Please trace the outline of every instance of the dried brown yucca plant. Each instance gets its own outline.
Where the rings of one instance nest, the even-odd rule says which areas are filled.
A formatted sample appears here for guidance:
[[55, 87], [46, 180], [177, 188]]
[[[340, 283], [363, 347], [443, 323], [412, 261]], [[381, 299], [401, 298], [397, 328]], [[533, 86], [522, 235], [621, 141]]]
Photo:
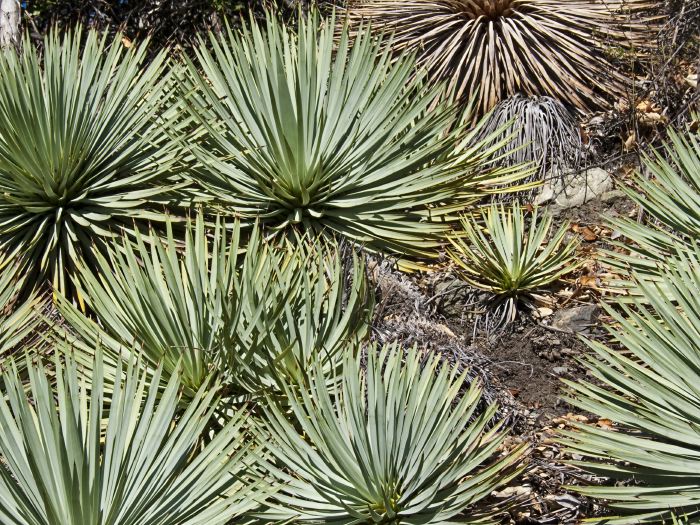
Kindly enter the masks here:
[[550, 97], [525, 97], [516, 95], [498, 103], [487, 119], [484, 125], [475, 136], [475, 141], [484, 140], [486, 144], [493, 145], [501, 144], [501, 147], [494, 151], [493, 157], [499, 165], [508, 166], [531, 165], [534, 170], [529, 178], [520, 182], [540, 182], [550, 178], [560, 177], [579, 168], [584, 160], [584, 149], [578, 123], [569, 110], [558, 101]]
[[466, 99], [476, 94], [478, 113], [485, 113], [501, 100], [519, 93], [527, 95], [548, 95], [572, 104], [584, 112], [606, 106], [611, 98], [623, 96], [627, 79], [609, 63], [611, 56], [621, 57], [632, 51], [646, 49], [653, 41], [656, 34], [655, 25], [648, 14], [653, 0], [351, 0], [346, 11], [351, 24], [358, 30], [363, 23], [370, 22], [374, 31], [394, 32], [393, 48], [397, 51], [417, 51], [419, 65], [426, 68], [431, 80], [445, 80], [456, 96]]

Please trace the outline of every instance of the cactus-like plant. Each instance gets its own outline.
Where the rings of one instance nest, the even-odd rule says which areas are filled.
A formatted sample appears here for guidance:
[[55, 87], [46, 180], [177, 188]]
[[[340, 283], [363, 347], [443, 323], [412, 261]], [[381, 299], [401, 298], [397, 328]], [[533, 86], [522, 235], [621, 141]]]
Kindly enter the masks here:
[[529, 180], [537, 183], [562, 176], [579, 168], [583, 159], [584, 151], [579, 126], [571, 112], [558, 101], [548, 96], [536, 97], [527, 97], [516, 95], [500, 102], [488, 116], [484, 125], [477, 135], [477, 140], [490, 136], [493, 142], [502, 141], [502, 146], [493, 153], [494, 159], [498, 164], [507, 166], [530, 165], [535, 169]]
[[669, 257], [661, 276], [648, 276], [640, 272], [632, 272], [639, 294], [629, 303], [607, 308], [615, 323], [608, 330], [624, 351], [594, 341], [588, 342], [594, 353], [588, 357], [588, 367], [595, 381], [566, 382], [570, 388], [567, 400], [581, 409], [617, 423], [614, 428], [580, 424], [574, 430], [563, 432], [563, 442], [571, 452], [584, 457], [574, 463], [587, 471], [619, 481], [616, 485], [572, 487], [577, 491], [607, 501], [621, 515], [602, 518], [597, 522], [606, 524], [653, 523], [669, 523], [674, 514], [696, 524], [700, 518], [700, 249], [681, 248], [673, 257]]
[[[626, 272], [635, 271], [651, 276], [665, 274], [665, 261], [683, 246], [693, 250], [700, 235], [700, 136], [669, 130], [669, 141], [659, 150], [643, 158], [644, 172], [636, 174], [633, 181], [634, 187], [622, 188], [632, 200], [644, 210], [646, 221], [640, 222], [626, 218], [609, 218], [610, 224], [628, 240], [618, 243], [619, 250], [607, 253], [606, 262], [616, 269]], [[625, 283], [628, 288], [631, 282]]]
[[532, 294], [541, 291], [581, 264], [575, 260], [576, 239], [566, 241], [568, 225], [563, 223], [551, 236], [552, 218], [548, 213], [541, 217], [537, 209], [532, 213], [528, 227], [525, 210], [516, 202], [508, 207], [494, 204], [482, 211], [480, 216], [462, 217], [463, 232], [450, 237], [451, 247], [447, 253], [455, 264], [459, 276], [468, 283], [491, 294], [496, 309], [502, 309], [499, 323], [512, 321], [515, 317], [519, 307], [528, 304]]
[[[4, 384], [0, 399], [0, 522], [9, 525], [224, 525], [257, 505], [263, 498], [260, 484], [249, 475], [254, 443], [247, 440], [243, 425], [245, 414], [240, 410], [203, 446], [202, 439], [207, 422], [217, 405], [217, 384], [210, 382], [198, 391], [184, 411], [179, 410], [179, 377], [173, 375], [161, 391], [159, 382], [160, 368], [152, 378], [135, 362], [117, 367], [117, 380], [107, 389], [99, 352], [92, 366], [91, 382], [82, 378], [77, 363], [64, 348], [57, 355], [50, 372], [41, 362], [29, 364], [29, 390], [11, 361], [3, 370]], [[59, 354], [67, 356], [63, 363]]]
[[146, 65], [146, 43], [127, 49], [118, 38], [109, 44], [106, 37], [90, 30], [84, 38], [82, 28], [61, 35], [56, 29], [46, 37], [40, 51], [27, 37], [21, 55], [10, 49], [0, 53], [0, 207], [0, 250], [10, 256], [22, 256], [32, 285], [48, 281], [58, 291], [68, 291], [78, 264], [94, 265], [96, 253], [106, 251], [113, 237], [163, 215], [163, 204], [168, 191], [173, 185], [173, 166], [177, 158], [178, 144], [169, 131], [164, 103], [169, 97], [169, 75], [166, 71], [167, 53], [160, 52]]
[[646, 0], [355, 0], [349, 2], [347, 13], [356, 28], [367, 21], [377, 30], [394, 33], [391, 46], [398, 51], [411, 50], [418, 54], [418, 65], [427, 69], [432, 79], [447, 81], [457, 96], [468, 100], [476, 92], [479, 112], [483, 114], [500, 101], [519, 93], [530, 95], [547, 95], [572, 104], [582, 110], [591, 110], [608, 104], [610, 100], [623, 95], [627, 80], [610, 64], [607, 49], [627, 51], [647, 47], [656, 35], [649, 20], [639, 16], [649, 4]]
[[483, 183], [480, 161], [487, 153], [480, 144], [462, 147], [453, 127], [456, 117], [454, 105], [438, 102], [439, 89], [426, 87], [420, 79], [412, 79], [415, 62], [408, 56], [395, 60], [369, 32], [352, 39], [345, 28], [336, 42], [332, 20], [320, 20], [315, 13], [308, 18], [301, 18], [296, 32], [282, 25], [270, 14], [265, 24], [254, 21], [238, 33], [230, 29], [196, 48], [196, 62], [189, 62], [184, 99], [201, 127], [190, 142], [198, 165], [191, 176], [216, 202], [240, 217], [279, 230], [301, 229], [328, 236], [339, 235], [378, 251], [419, 256], [435, 255], [449, 224], [445, 216], [471, 203]]
[[[297, 523], [395, 523], [416, 524], [445, 523], [486, 497], [497, 487], [508, 482], [521, 470], [520, 460], [526, 448], [525, 444], [507, 452], [498, 452], [506, 436], [502, 422], [494, 422], [495, 405], [480, 411], [481, 388], [476, 382], [467, 386], [467, 374], [441, 362], [439, 356], [422, 356], [415, 348], [406, 354], [398, 345], [392, 345], [379, 349], [373, 346], [367, 349], [366, 364], [353, 348], [346, 349], [344, 367], [336, 382], [329, 383], [325, 371], [319, 366], [312, 368], [309, 390], [287, 386], [288, 405], [269, 404], [266, 421], [260, 430], [279, 466], [269, 465], [282, 483], [263, 516], [274, 521], [292, 520]], [[495, 522], [487, 509], [475, 510], [469, 517], [481, 523]]]
[[212, 229], [206, 227], [202, 214], [186, 225], [183, 243], [176, 238], [168, 221], [167, 236], [148, 245], [138, 233], [135, 247], [128, 240], [108, 257], [98, 257], [98, 272], [83, 267], [77, 286], [91, 314], [86, 315], [64, 298], [59, 305], [75, 337], [74, 345], [88, 353], [101, 346], [106, 359], [113, 362], [137, 349], [146, 365], [154, 369], [162, 363], [164, 378], [178, 372], [187, 398], [194, 396], [210, 375], [215, 374], [228, 396], [254, 395], [274, 386], [279, 376], [303, 381], [304, 371], [316, 361], [330, 368], [338, 364], [343, 343], [362, 337], [368, 329], [372, 305], [362, 267], [356, 258], [351, 269], [351, 283], [344, 279], [338, 248], [308, 239], [287, 246], [264, 240], [258, 228], [254, 228], [246, 243], [242, 241], [240, 225], [236, 223], [229, 232], [219, 220]]

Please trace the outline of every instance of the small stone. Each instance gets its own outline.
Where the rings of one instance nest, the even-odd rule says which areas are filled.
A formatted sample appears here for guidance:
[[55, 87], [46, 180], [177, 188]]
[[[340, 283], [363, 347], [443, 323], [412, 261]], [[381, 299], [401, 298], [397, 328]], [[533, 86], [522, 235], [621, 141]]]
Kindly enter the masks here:
[[573, 208], [597, 198], [601, 198], [604, 194], [612, 190], [613, 184], [613, 178], [607, 171], [601, 168], [593, 168], [581, 173], [575, 173], [559, 177], [554, 177], [546, 182], [543, 186], [535, 200], [536, 205], [548, 204], [555, 211]]
[[626, 195], [623, 191], [619, 190], [612, 190], [608, 191], [601, 195], [600, 200], [607, 203], [626, 197]]
[[541, 307], [536, 310], [536, 313], [537, 317], [542, 318], [552, 315], [554, 312], [551, 308], [545, 307]]
[[455, 338], [457, 337], [453, 331], [448, 327], [443, 324], [436, 324], [435, 327], [436, 331], [437, 331], [451, 338]]
[[552, 327], [572, 333], [582, 333], [588, 331], [591, 326], [595, 325], [599, 314], [599, 308], [595, 305], [586, 305], [583, 306], [559, 310], [555, 314], [552, 321]]
[[512, 487], [507, 487], [500, 491], [494, 491], [491, 495], [497, 498], [509, 498], [527, 495], [532, 492], [532, 488], [528, 486], [514, 486]]
[[560, 359], [561, 355], [559, 351], [557, 350], [552, 350], [548, 352], [547, 352], [546, 356], [548, 360], [552, 361], [556, 361]]

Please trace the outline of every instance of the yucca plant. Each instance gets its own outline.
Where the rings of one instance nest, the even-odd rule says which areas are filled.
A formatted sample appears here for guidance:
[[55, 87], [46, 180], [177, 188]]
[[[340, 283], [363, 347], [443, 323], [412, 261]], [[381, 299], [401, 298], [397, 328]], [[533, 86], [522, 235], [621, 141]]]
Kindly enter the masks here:
[[631, 303], [605, 308], [615, 323], [607, 329], [623, 351], [592, 341], [588, 342], [594, 353], [585, 361], [595, 381], [567, 382], [570, 388], [567, 400], [585, 411], [617, 423], [616, 428], [601, 428], [591, 425], [577, 425], [573, 431], [564, 432], [563, 442], [570, 451], [585, 457], [574, 464], [588, 471], [620, 481], [614, 485], [571, 487], [576, 491], [605, 500], [624, 516], [603, 518], [600, 522], [615, 524], [671, 522], [672, 513], [686, 517], [689, 523], [700, 523], [700, 248], [691, 252], [682, 248], [667, 263], [667, 268], [660, 277], [650, 277], [638, 272], [633, 275], [641, 295]]
[[469, 99], [473, 93], [478, 92], [478, 113], [484, 114], [498, 102], [518, 93], [529, 95], [546, 95], [568, 102], [585, 111], [603, 107], [624, 94], [627, 80], [610, 62], [608, 50], [618, 53], [648, 48], [656, 36], [654, 25], [646, 16], [640, 16], [650, 4], [645, 0], [614, 0], [610, 1], [576, 0], [355, 0], [348, 3], [347, 14], [354, 27], [369, 21], [377, 31], [393, 32], [394, 38], [388, 43], [397, 51], [415, 50], [418, 54], [418, 66], [427, 69], [431, 79], [447, 81], [452, 91], [460, 98]]
[[[381, 349], [371, 346], [366, 351], [366, 367], [353, 348], [346, 349], [345, 364], [337, 382], [329, 385], [324, 371], [317, 365], [310, 373], [309, 390], [289, 386], [285, 389], [290, 409], [273, 402], [267, 408], [267, 424], [260, 429], [262, 439], [267, 440], [280, 468], [271, 467], [283, 484], [263, 516], [268, 520], [291, 520], [297, 523], [446, 523], [517, 475], [524, 445], [508, 452], [497, 452], [506, 436], [502, 423], [494, 423], [495, 405], [479, 411], [481, 390], [477, 382], [467, 385], [467, 374], [443, 363], [438, 355], [424, 356], [414, 349], [405, 354], [399, 346], [391, 345]], [[464, 522], [489, 522], [491, 516], [486, 509], [467, 513]]]
[[98, 256], [97, 273], [83, 267], [77, 287], [96, 320], [84, 314], [67, 300], [60, 300], [60, 308], [77, 339], [74, 343], [87, 353], [101, 345], [111, 362], [137, 348], [147, 365], [154, 368], [162, 362], [165, 378], [179, 371], [187, 399], [195, 394], [210, 375], [215, 374], [229, 397], [256, 394], [274, 385], [279, 377], [303, 379], [303, 371], [317, 359], [328, 366], [337, 361], [338, 345], [362, 336], [367, 330], [372, 307], [361, 266], [356, 259], [352, 284], [344, 282], [338, 249], [303, 240], [292, 246], [266, 242], [255, 227], [246, 243], [242, 242], [240, 225], [236, 223], [230, 232], [219, 220], [212, 229], [206, 227], [203, 214], [187, 224], [183, 244], [177, 240], [168, 221], [166, 238], [148, 245], [137, 232], [135, 247], [129, 242], [124, 243], [108, 257]]
[[217, 203], [247, 220], [257, 218], [267, 227], [286, 231], [295, 227], [330, 236], [337, 234], [380, 251], [423, 256], [433, 254], [445, 229], [444, 214], [462, 208], [474, 197], [470, 192], [483, 183], [478, 166], [484, 150], [458, 147], [456, 131], [449, 132], [456, 120], [455, 108], [446, 103], [436, 103], [439, 89], [426, 89], [420, 79], [411, 80], [415, 63], [409, 56], [394, 61], [375, 36], [365, 31], [352, 41], [345, 29], [334, 42], [333, 20], [321, 21], [316, 13], [300, 18], [296, 33], [269, 15], [265, 24], [253, 21], [237, 33], [230, 29], [196, 48], [196, 62], [188, 62], [189, 78], [182, 85], [192, 85], [182, 97], [201, 126], [191, 151], [199, 163], [192, 176]]
[[237, 412], [204, 447], [200, 442], [207, 420], [217, 406], [217, 385], [212, 381], [199, 390], [182, 413], [179, 408], [179, 379], [174, 374], [162, 391], [157, 387], [160, 369], [155, 371], [155, 385], [137, 364], [118, 367], [116, 384], [106, 391], [102, 364], [99, 358], [93, 363], [91, 382], [81, 378], [78, 365], [69, 352], [61, 351], [66, 356], [65, 364], [57, 358], [50, 374], [41, 363], [29, 366], [29, 393], [11, 362], [4, 370], [5, 387], [0, 398], [0, 522], [9, 525], [168, 525], [225, 524], [255, 506], [262, 498], [261, 484], [247, 474], [252, 461], [251, 443], [243, 430], [244, 412]]
[[134, 223], [161, 217], [166, 192], [173, 186], [172, 170], [178, 148], [165, 120], [163, 103], [168, 97], [169, 75], [165, 73], [166, 51], [159, 52], [146, 66], [146, 43], [126, 49], [118, 37], [112, 44], [103, 36], [79, 28], [62, 36], [54, 30], [43, 40], [41, 53], [27, 37], [21, 55], [9, 49], [0, 53], [0, 198], [0, 250], [11, 256], [22, 255], [34, 282], [49, 280], [56, 290], [66, 291], [70, 286], [70, 278], [78, 263], [94, 264], [96, 253], [104, 250], [112, 236], [134, 228]]
[[516, 317], [519, 306], [530, 305], [532, 294], [542, 291], [581, 264], [575, 257], [577, 243], [575, 239], [566, 241], [568, 224], [563, 224], [552, 234], [552, 217], [548, 213], [541, 216], [539, 210], [535, 209], [530, 218], [528, 227], [525, 210], [515, 202], [508, 206], [494, 204], [482, 210], [479, 215], [462, 217], [462, 231], [450, 237], [451, 247], [447, 252], [455, 265], [459, 277], [471, 285], [492, 295], [494, 307], [502, 314], [497, 324], [511, 321]]
[[[669, 129], [669, 142], [661, 149], [643, 158], [644, 173], [638, 173], [633, 180], [633, 187], [623, 189], [627, 194], [647, 215], [647, 220], [643, 223], [624, 218], [610, 218], [609, 222], [619, 232], [629, 240], [618, 245], [621, 251], [607, 253], [606, 262], [618, 270], [643, 272], [650, 275], [664, 273], [661, 264], [681, 246], [687, 246], [692, 249], [700, 235], [700, 137], [690, 134], [684, 135]], [[629, 287], [632, 283], [626, 282], [625, 286]]]

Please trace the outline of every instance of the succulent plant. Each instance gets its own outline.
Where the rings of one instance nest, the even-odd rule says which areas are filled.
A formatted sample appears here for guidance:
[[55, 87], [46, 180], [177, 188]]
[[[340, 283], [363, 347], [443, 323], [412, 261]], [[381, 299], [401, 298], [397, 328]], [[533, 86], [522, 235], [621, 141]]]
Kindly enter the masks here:
[[618, 481], [615, 485], [571, 487], [575, 491], [607, 501], [620, 515], [603, 517], [597, 522], [609, 524], [648, 523], [669, 523], [675, 515], [686, 518], [688, 523], [697, 523], [700, 517], [700, 250], [681, 249], [667, 259], [665, 269], [661, 276], [632, 272], [639, 293], [629, 303], [606, 307], [614, 323], [608, 328], [613, 339], [623, 349], [613, 348], [592, 340], [588, 343], [593, 351], [586, 361], [593, 380], [567, 382], [570, 388], [567, 400], [581, 409], [613, 422], [614, 426], [599, 427], [588, 424], [576, 425], [572, 431], [563, 432], [563, 442], [570, 452], [580, 455], [584, 459], [573, 462], [582, 469]]
[[396, 344], [380, 348], [371, 345], [366, 351], [366, 367], [361, 355], [351, 346], [346, 349], [345, 363], [337, 381], [329, 383], [326, 372], [318, 365], [311, 370], [309, 390], [291, 386], [284, 389], [288, 399], [284, 406], [273, 402], [267, 408], [267, 423], [262, 425], [260, 439], [267, 441], [278, 466], [268, 465], [282, 483], [263, 516], [267, 520], [292, 520], [298, 523], [446, 523], [461, 513], [480, 523], [494, 523], [493, 509], [467, 510], [487, 496], [497, 487], [508, 482], [521, 470], [521, 459], [526, 447], [521, 445], [506, 453], [497, 452], [506, 437], [502, 422], [493, 422], [496, 406], [480, 409], [481, 387], [476, 383], [466, 385], [467, 375], [441, 362], [439, 356], [422, 356], [415, 348], [406, 353]]
[[127, 49], [118, 38], [112, 42], [90, 30], [84, 38], [80, 27], [61, 36], [56, 29], [43, 40], [41, 52], [27, 37], [21, 55], [10, 49], [0, 53], [0, 107], [0, 196], [0, 250], [11, 257], [20, 256], [25, 260], [31, 284], [43, 284], [47, 280], [58, 291], [68, 291], [77, 264], [94, 264], [96, 253], [105, 251], [114, 236], [162, 216], [167, 193], [173, 186], [173, 166], [177, 158], [178, 144], [170, 132], [164, 102], [168, 101], [170, 82], [166, 67], [166, 51], [158, 52], [146, 66], [146, 43]]
[[[336, 42], [332, 20], [321, 21], [316, 14], [300, 19], [297, 33], [282, 25], [271, 14], [265, 23], [253, 21], [238, 33], [230, 29], [196, 48], [196, 61], [189, 62], [184, 97], [200, 129], [192, 135], [192, 151], [199, 164], [191, 176], [216, 203], [247, 222], [258, 221], [269, 230], [286, 231], [300, 229], [322, 235], [344, 237], [376, 251], [422, 257], [435, 255], [445, 232], [450, 228], [446, 217], [473, 202], [484, 181], [480, 160], [488, 154], [482, 143], [465, 147], [454, 128], [459, 114], [452, 104], [438, 102], [438, 88], [426, 88], [421, 80], [412, 78], [415, 62], [408, 56], [395, 61], [370, 32], [351, 40], [345, 28]], [[490, 172], [489, 178], [492, 183], [504, 174]]]
[[646, 0], [614, 0], [608, 1], [572, 0], [355, 0], [348, 3], [347, 14], [355, 28], [370, 22], [374, 31], [392, 32], [394, 36], [390, 43], [397, 52], [414, 51], [418, 56], [418, 65], [426, 69], [431, 79], [447, 81], [456, 96], [465, 100], [477, 93], [478, 114], [483, 114], [503, 100], [515, 94], [546, 95], [568, 102], [585, 111], [607, 106], [610, 100], [623, 96], [627, 80], [610, 64], [608, 50], [623, 51], [647, 47], [656, 35], [651, 22], [644, 14], [649, 4]]
[[[608, 253], [605, 261], [615, 269], [627, 273], [635, 270], [648, 276], [665, 274], [665, 261], [681, 247], [693, 250], [700, 235], [700, 135], [684, 134], [670, 129], [668, 142], [660, 149], [643, 157], [643, 170], [634, 176], [632, 187], [622, 188], [627, 194], [645, 213], [645, 222], [624, 218], [608, 218], [609, 223], [628, 240], [618, 243], [619, 249]], [[633, 283], [626, 281], [620, 284], [627, 288], [633, 287]]]
[[[235, 412], [206, 446], [202, 444], [204, 429], [217, 404], [217, 384], [208, 382], [193, 398], [184, 411], [179, 408], [179, 378], [174, 374], [161, 391], [159, 379], [160, 369], [156, 370], [153, 384], [150, 376], [136, 363], [118, 366], [116, 382], [107, 389], [99, 352], [93, 365], [90, 380], [86, 381], [68, 350], [59, 351], [51, 370], [38, 361], [30, 364], [28, 389], [11, 360], [2, 372], [5, 376], [0, 405], [0, 522], [10, 525], [126, 525], [225, 524], [256, 506], [263, 498], [263, 487], [250, 473], [252, 443], [243, 429], [244, 411]], [[59, 354], [68, 357], [62, 363]]]
[[541, 216], [538, 208], [533, 211], [528, 227], [525, 210], [515, 201], [509, 206], [494, 204], [484, 209], [479, 215], [462, 217], [463, 231], [450, 237], [451, 247], [448, 253], [455, 265], [459, 277], [468, 283], [492, 295], [493, 307], [501, 312], [500, 319], [495, 324], [500, 325], [514, 320], [519, 308], [531, 301], [531, 295], [543, 290], [580, 265], [575, 259], [577, 240], [566, 241], [568, 224], [562, 224], [552, 235], [552, 217], [548, 214]]
[[237, 222], [230, 230], [219, 220], [207, 228], [203, 214], [199, 214], [195, 220], [187, 222], [183, 241], [173, 234], [172, 224], [167, 221], [167, 236], [149, 243], [137, 232], [135, 245], [127, 239], [106, 257], [98, 256], [97, 271], [82, 267], [76, 286], [89, 310], [87, 315], [65, 298], [58, 302], [69, 327], [67, 335], [90, 361], [93, 349], [101, 347], [106, 361], [113, 363], [132, 354], [135, 348], [141, 355], [143, 363], [152, 369], [162, 365], [164, 379], [177, 372], [183, 384], [185, 400], [194, 395], [212, 373], [221, 383], [224, 394], [234, 398], [257, 395], [274, 386], [280, 376], [303, 380], [305, 369], [317, 361], [331, 368], [341, 357], [342, 344], [350, 340], [359, 339], [367, 332], [372, 311], [372, 301], [360, 262], [356, 257], [349, 269], [351, 280], [346, 279], [338, 248], [308, 239], [287, 245], [266, 241], [258, 228], [254, 228], [246, 241]]

